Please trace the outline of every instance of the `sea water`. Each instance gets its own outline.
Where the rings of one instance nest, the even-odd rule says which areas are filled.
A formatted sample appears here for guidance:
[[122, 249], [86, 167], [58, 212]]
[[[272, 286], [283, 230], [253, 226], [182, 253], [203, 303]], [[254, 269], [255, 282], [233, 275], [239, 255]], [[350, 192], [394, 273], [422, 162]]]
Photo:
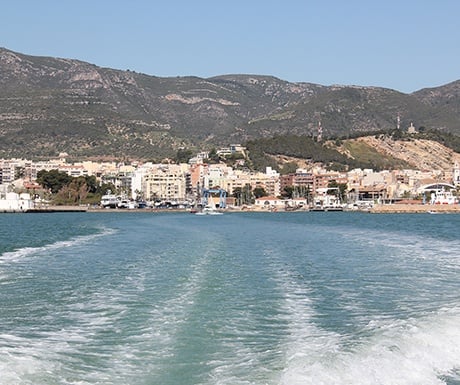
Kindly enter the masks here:
[[197, 216], [186, 213], [118, 212], [114, 211], [99, 213], [0, 214], [0, 385], [47, 384], [187, 385], [198, 384], [233, 385], [384, 384], [389, 385], [460, 384], [460, 215], [332, 213], [237, 213], [218, 216]]

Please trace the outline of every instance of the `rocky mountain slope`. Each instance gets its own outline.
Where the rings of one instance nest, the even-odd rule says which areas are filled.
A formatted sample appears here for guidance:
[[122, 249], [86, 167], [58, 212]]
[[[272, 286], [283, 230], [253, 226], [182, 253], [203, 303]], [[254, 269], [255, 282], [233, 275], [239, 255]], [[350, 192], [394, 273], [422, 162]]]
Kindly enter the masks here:
[[157, 159], [174, 154], [180, 146], [196, 150], [232, 143], [243, 143], [249, 139], [284, 134], [315, 135], [320, 120], [324, 136], [354, 134], [360, 132], [395, 129], [399, 114], [401, 127], [406, 129], [412, 121], [418, 127], [426, 127], [460, 133], [460, 82], [407, 94], [378, 87], [336, 86], [329, 87], [308, 83], [291, 83], [273, 77], [250, 75], [226, 75], [206, 79], [195, 77], [161, 78], [140, 73], [103, 68], [77, 60], [29, 56], [0, 48], [0, 157], [49, 157], [65, 151], [72, 157], [110, 158], [115, 159], [132, 158]]
[[421, 139], [403, 140], [394, 140], [388, 137], [367, 136], [345, 141], [342, 150], [352, 156], [354, 155], [345, 149], [352, 143], [361, 143], [368, 147], [382, 156], [398, 159], [406, 163], [409, 168], [423, 170], [451, 170], [455, 162], [460, 163], [460, 154], [437, 142], [432, 140]]

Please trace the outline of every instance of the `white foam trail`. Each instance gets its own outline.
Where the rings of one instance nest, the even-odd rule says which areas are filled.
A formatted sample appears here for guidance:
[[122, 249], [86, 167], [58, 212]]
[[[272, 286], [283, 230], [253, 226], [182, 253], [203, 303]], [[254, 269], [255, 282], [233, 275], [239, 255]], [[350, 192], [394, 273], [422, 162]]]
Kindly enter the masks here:
[[289, 362], [281, 380], [281, 384], [292, 385], [307, 385], [311, 384], [320, 385], [372, 385], [435, 385], [446, 384], [441, 378], [452, 373], [460, 368], [460, 308], [451, 310], [442, 310], [438, 313], [418, 320], [414, 319], [403, 321], [396, 321], [386, 324], [375, 321], [368, 327], [372, 330], [373, 335], [349, 351], [333, 349], [320, 356], [315, 355], [313, 360], [306, 357], [299, 357]]
[[361, 231], [356, 230], [350, 231], [347, 229], [340, 229], [340, 233], [346, 236], [347, 239], [375, 248], [388, 248], [398, 250], [398, 258], [404, 257], [410, 259], [427, 259], [442, 262], [442, 265], [449, 264], [449, 268], [460, 269], [460, 241], [456, 240], [445, 240], [437, 238], [431, 238], [428, 236], [377, 231], [368, 229]]
[[[317, 357], [325, 357], [339, 351], [341, 343], [339, 334], [324, 330], [315, 325], [313, 318], [317, 315], [312, 305], [311, 291], [305, 282], [300, 283], [288, 272], [284, 269], [284, 273], [279, 275], [278, 280], [284, 294], [284, 301], [281, 308], [282, 313], [281, 318], [284, 319], [288, 326], [287, 333], [283, 343], [284, 355], [284, 367], [288, 369], [282, 372], [281, 383], [293, 385], [298, 383], [303, 384], [303, 379], [296, 373], [294, 377], [290, 375], [291, 371], [290, 368], [295, 368], [301, 362], [301, 366], [315, 367]], [[292, 382], [298, 378], [301, 382]]]
[[13, 251], [4, 253], [0, 255], [0, 264], [3, 264], [12, 262], [16, 262], [28, 257], [36, 255], [42, 255], [50, 251], [54, 250], [58, 250], [63, 248], [72, 247], [83, 244], [89, 242], [94, 239], [112, 234], [116, 232], [116, 230], [110, 229], [105, 229], [100, 233], [75, 237], [68, 240], [58, 241], [57, 242], [37, 247], [26, 247]]
[[[444, 378], [460, 370], [460, 308], [444, 309], [420, 319], [399, 320], [377, 319], [370, 322], [367, 329], [362, 332], [363, 337], [351, 347], [349, 336], [327, 331], [316, 325], [314, 319], [317, 315], [313, 307], [314, 299], [306, 283], [298, 279], [284, 268], [277, 278], [285, 299], [283, 307], [288, 328], [288, 333], [284, 342], [285, 360], [284, 369], [277, 384], [282, 385], [423, 385], [436, 385], [445, 384]], [[418, 246], [425, 256], [435, 259], [437, 247], [445, 244], [440, 240], [432, 249], [425, 250], [423, 243]], [[459, 251], [453, 251], [443, 258], [455, 262]], [[394, 243], [396, 247], [408, 240], [400, 239]], [[383, 237], [379, 241], [387, 244], [387, 238]]]
[[[205, 280], [210, 259], [208, 254], [217, 251], [208, 249], [206, 255], [190, 256], [191, 265], [187, 269], [188, 274], [174, 292], [173, 296], [165, 296], [164, 300], [157, 303], [147, 319], [139, 326], [136, 321], [124, 320], [125, 315], [129, 320], [129, 307], [136, 299], [136, 293], [145, 289], [142, 282], [134, 284], [128, 278], [125, 285], [129, 285], [130, 291], [105, 288], [102, 292], [91, 293], [88, 299], [83, 291], [76, 293], [75, 300], [63, 309], [50, 315], [50, 324], [61, 324], [60, 317], [70, 325], [58, 330], [44, 331], [38, 328], [34, 337], [22, 337], [22, 330], [14, 330], [10, 336], [0, 336], [0, 385], [20, 384], [25, 385], [53, 383], [58, 379], [60, 384], [127, 384], [139, 381], [150, 372], [154, 375], [165, 371], [169, 364], [168, 358], [173, 357], [177, 342], [178, 334], [185, 323]], [[72, 241], [78, 244], [94, 238], [78, 237]], [[44, 247], [44, 251], [62, 246], [64, 242]], [[106, 343], [109, 335], [114, 335], [114, 344]], [[35, 255], [42, 252], [42, 247], [27, 255]], [[130, 299], [133, 287], [137, 290]], [[25, 258], [18, 254], [15, 258]], [[57, 322], [52, 322], [56, 316]], [[129, 327], [135, 328], [130, 332]], [[105, 235], [110, 231], [97, 236]]]
[[[108, 383], [107, 379], [112, 383], [117, 383], [117, 377], [112, 374], [117, 368], [98, 366], [97, 362], [109, 362], [115, 352], [111, 346], [101, 350], [100, 341], [100, 336], [112, 332], [117, 333], [116, 326], [127, 310], [126, 304], [122, 304], [124, 298], [122, 293], [108, 289], [103, 292], [96, 293], [85, 302], [72, 303], [50, 315], [48, 321], [43, 325], [27, 330], [18, 329], [9, 334], [0, 334], [0, 385], [30, 385], [54, 383], [67, 384], [83, 384]], [[67, 319], [68, 325], [57, 328], [50, 326], [56, 324], [55, 320]], [[123, 367], [124, 372], [128, 369]]]
[[[155, 304], [141, 330], [136, 330], [136, 334], [130, 340], [128, 345], [120, 346], [118, 351], [114, 352], [111, 359], [111, 367], [116, 368], [121, 361], [126, 370], [127, 356], [131, 361], [142, 360], [142, 366], [137, 365], [134, 370], [142, 370], [142, 374], [150, 373], [154, 376], [162, 372], [169, 364], [169, 360], [173, 359], [178, 342], [178, 334], [189, 318], [189, 313], [193, 308], [200, 291], [203, 286], [208, 268], [209, 254], [204, 254], [196, 257], [190, 255], [190, 261], [193, 261], [189, 268], [187, 277], [175, 290], [173, 296], [167, 296], [161, 301]], [[216, 250], [207, 250], [207, 253], [213, 252]]]

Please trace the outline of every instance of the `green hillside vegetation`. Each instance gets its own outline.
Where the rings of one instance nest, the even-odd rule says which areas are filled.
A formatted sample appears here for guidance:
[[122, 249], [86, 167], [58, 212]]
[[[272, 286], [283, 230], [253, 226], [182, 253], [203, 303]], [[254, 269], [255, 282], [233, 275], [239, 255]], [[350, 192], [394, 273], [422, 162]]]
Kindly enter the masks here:
[[361, 168], [370, 168], [378, 171], [386, 169], [410, 168], [407, 163], [398, 159], [393, 158], [380, 153], [376, 152], [374, 148], [365, 143], [356, 141], [346, 141], [343, 143], [343, 147], [357, 162], [357, 163], [362, 165]]
[[295, 158], [305, 159], [315, 163], [323, 163], [328, 169], [335, 170], [345, 170], [349, 168], [355, 168], [359, 167], [364, 168], [372, 167], [377, 168], [377, 161], [371, 162], [364, 160], [351, 158], [328, 146], [323, 143], [316, 142], [313, 138], [305, 136], [287, 135], [248, 141], [246, 145], [252, 165], [257, 170], [264, 171], [266, 166], [270, 166], [275, 169], [283, 173], [283, 169], [276, 162], [271, 155], [283, 155]]
[[[266, 166], [270, 166], [283, 174], [295, 171], [296, 164], [280, 165], [273, 157], [278, 155], [307, 160], [313, 163], [322, 163], [327, 169], [339, 171], [343, 171], [355, 168], [370, 168], [377, 171], [388, 169], [411, 168], [405, 161], [377, 152], [374, 148], [363, 142], [354, 141], [347, 137], [339, 139], [334, 139], [318, 143], [315, 138], [308, 136], [286, 135], [280, 135], [270, 138], [265, 138], [248, 141], [245, 145], [247, 147], [252, 168], [263, 172]], [[369, 133], [355, 134], [353, 138], [357, 138], [371, 135], [382, 138], [387, 135], [395, 140], [403, 140], [424, 139], [436, 141], [460, 154], [460, 137], [451, 133], [422, 129], [422, 132], [415, 134], [409, 134], [405, 132], [396, 130], [386, 133], [382, 131]]]

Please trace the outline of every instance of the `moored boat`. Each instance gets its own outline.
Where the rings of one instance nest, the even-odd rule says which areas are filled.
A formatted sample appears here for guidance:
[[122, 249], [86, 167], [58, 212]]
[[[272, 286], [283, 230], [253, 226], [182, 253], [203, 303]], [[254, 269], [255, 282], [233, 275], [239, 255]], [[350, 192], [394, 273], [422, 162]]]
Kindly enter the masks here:
[[216, 209], [209, 205], [208, 205], [204, 207], [203, 208], [201, 211], [198, 211], [194, 214], [197, 215], [223, 215], [223, 213], [219, 211], [216, 210]]
[[446, 190], [443, 188], [432, 193], [431, 196], [430, 204], [435, 205], [454, 204], [458, 204], [459, 202], [457, 197], [453, 195], [451, 191]]
[[101, 197], [101, 201], [100, 203], [103, 208], [117, 208], [120, 201], [119, 197], [113, 194], [109, 194], [111, 193], [104, 195]]

